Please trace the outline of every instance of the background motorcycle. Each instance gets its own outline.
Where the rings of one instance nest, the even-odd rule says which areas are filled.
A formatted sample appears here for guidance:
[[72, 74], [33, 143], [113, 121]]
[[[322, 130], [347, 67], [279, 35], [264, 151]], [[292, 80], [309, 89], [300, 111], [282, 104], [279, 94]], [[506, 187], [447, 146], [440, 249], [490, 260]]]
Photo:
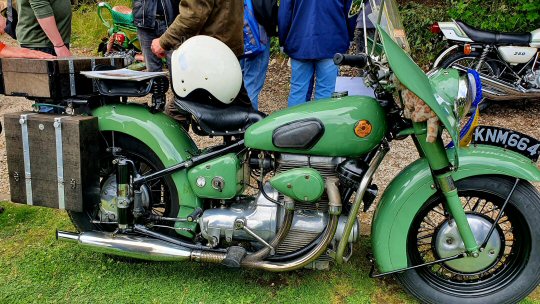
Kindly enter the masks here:
[[485, 31], [474, 28], [461, 21], [453, 21], [451, 22], [438, 22], [432, 25], [432, 32], [439, 34], [449, 41], [450, 47], [441, 53], [434, 64], [434, 68], [445, 68], [452, 67], [464, 70], [468, 68], [475, 69], [480, 72], [485, 97], [491, 100], [512, 100], [519, 99], [540, 98], [540, 60], [539, 56], [540, 42], [540, 28], [530, 33], [506, 33]]
[[140, 70], [145, 70], [144, 58], [141, 52], [140, 45], [137, 35], [137, 30], [133, 20], [132, 9], [125, 6], [117, 6], [111, 7], [111, 5], [105, 2], [98, 2], [98, 15], [104, 25], [107, 29], [107, 37], [103, 38], [98, 47], [98, 53], [104, 56], [121, 56], [128, 59], [129, 69]]

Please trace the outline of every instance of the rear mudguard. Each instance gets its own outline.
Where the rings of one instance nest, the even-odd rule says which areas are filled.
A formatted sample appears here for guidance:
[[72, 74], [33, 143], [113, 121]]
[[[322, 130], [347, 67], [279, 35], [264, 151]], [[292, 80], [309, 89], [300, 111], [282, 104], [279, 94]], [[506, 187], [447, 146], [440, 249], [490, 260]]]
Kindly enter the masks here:
[[[100, 132], [108, 132], [123, 133], [139, 140], [148, 146], [158, 157], [166, 168], [182, 162], [188, 159], [193, 155], [197, 154], [198, 150], [194, 142], [178, 123], [163, 113], [152, 114], [146, 107], [135, 104], [118, 104], [99, 107], [92, 112], [92, 115], [98, 117]], [[184, 218], [193, 212], [195, 208], [201, 207], [202, 203], [200, 198], [196, 197], [189, 184], [187, 177], [187, 172], [184, 170], [172, 174], [171, 177], [176, 187], [178, 195], [180, 207], [178, 217]], [[176, 227], [194, 229], [196, 224], [192, 223], [177, 223]], [[181, 232], [182, 235], [189, 236], [193, 234], [186, 232]]]
[[436, 60], [433, 65], [432, 69], [440, 68], [440, 66], [441, 62], [451, 54], [452, 54], [457, 51], [460, 46], [461, 45], [456, 44], [440, 52], [436, 59]]
[[[426, 159], [422, 158], [416, 161], [403, 170], [388, 186], [378, 205], [372, 224], [372, 244], [375, 261], [380, 272], [387, 272], [405, 268], [413, 265], [408, 265], [407, 252], [407, 239], [410, 227], [416, 214], [420, 211], [424, 204], [437, 192], [431, 172]], [[534, 162], [519, 154], [498, 147], [483, 145], [479, 145], [459, 149], [459, 169], [453, 175], [455, 181], [472, 176], [487, 175], [504, 175], [531, 181], [540, 181], [540, 170]], [[453, 155], [453, 151], [448, 150], [448, 155]]]

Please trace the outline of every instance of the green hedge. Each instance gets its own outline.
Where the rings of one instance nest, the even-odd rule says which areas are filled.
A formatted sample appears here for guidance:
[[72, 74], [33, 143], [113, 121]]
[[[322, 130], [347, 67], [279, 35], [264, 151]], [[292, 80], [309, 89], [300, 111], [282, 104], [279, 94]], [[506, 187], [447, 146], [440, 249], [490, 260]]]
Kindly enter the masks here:
[[400, 10], [411, 48], [412, 57], [424, 68], [428, 68], [429, 65], [447, 45], [440, 37], [430, 32], [430, 26], [436, 21], [449, 21], [453, 19], [459, 19], [473, 26], [488, 30], [517, 32], [518, 31], [528, 32], [540, 27], [540, 0], [495, 0], [491, 1], [479, 0], [447, 0], [438, 2], [431, 1], [426, 4], [422, 1], [401, 1]]
[[[531, 31], [540, 27], [540, 0], [494, 0], [490, 1], [482, 0], [422, 0], [412, 1], [400, 0], [400, 10], [407, 33], [413, 58], [425, 69], [429, 68], [429, 65], [447, 45], [440, 37], [430, 32], [430, 26], [436, 21], [448, 21], [452, 19], [460, 19], [474, 26], [486, 29], [504, 31]], [[97, 5], [94, 1], [86, 0], [80, 0], [91, 4], [81, 5], [74, 11], [73, 22], [73, 45], [77, 47], [96, 49], [102, 37], [106, 35], [106, 29], [99, 20], [96, 13]], [[272, 54], [279, 54], [279, 44], [275, 37], [272, 41]], [[130, 5], [131, 0], [108, 0], [114, 4]]]

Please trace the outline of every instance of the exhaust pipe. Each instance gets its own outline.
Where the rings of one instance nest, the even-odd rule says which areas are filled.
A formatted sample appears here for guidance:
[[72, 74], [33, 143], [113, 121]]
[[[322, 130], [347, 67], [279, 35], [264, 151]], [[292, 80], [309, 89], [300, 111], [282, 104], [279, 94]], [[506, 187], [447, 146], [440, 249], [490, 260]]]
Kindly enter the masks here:
[[57, 240], [73, 242], [97, 252], [151, 261], [189, 261], [191, 258], [192, 250], [160, 240], [152, 238], [126, 235], [121, 234], [115, 235], [108, 233], [95, 231], [85, 232], [79, 234], [61, 231], [57, 231], [56, 236]]
[[485, 88], [483, 91], [488, 99], [495, 100], [510, 100], [522, 98], [540, 98], [540, 90], [536, 89], [525, 89], [517, 88], [511, 84], [507, 82], [485, 75], [481, 74], [480, 76], [482, 83]]
[[[175, 243], [152, 237], [109, 233], [97, 231], [84, 232], [79, 234], [61, 231], [56, 231], [56, 239], [76, 243], [97, 252], [151, 261], [192, 261], [214, 263], [223, 263], [228, 253], [188, 248]], [[265, 250], [260, 251], [252, 258], [241, 261], [242, 267], [261, 269], [276, 272], [288, 271], [301, 268], [314, 261], [325, 252], [328, 246], [333, 239], [337, 229], [342, 208], [342, 204], [336, 178], [330, 178], [325, 182], [330, 202], [329, 207], [330, 220], [320, 242], [309, 252], [303, 256], [290, 261], [282, 262], [274, 262], [261, 260], [269, 253]], [[287, 216], [287, 222], [284, 229], [276, 241], [276, 247], [290, 228], [294, 211], [290, 210]], [[138, 228], [141, 233], [151, 233], [143, 229]]]
[[[527, 99], [532, 98], [540, 98], [540, 89], [529, 89], [517, 88], [512, 84], [502, 80], [480, 73], [480, 78], [482, 82], [483, 89], [482, 90], [486, 98], [493, 100], [513, 100], [523, 98]], [[467, 72], [468, 69], [466, 67], [459, 65], [455, 65], [451, 67], [461, 71]]]
[[290, 271], [302, 268], [314, 261], [322, 255], [326, 251], [328, 246], [333, 239], [337, 229], [342, 208], [341, 198], [337, 184], [337, 178], [328, 178], [326, 181], [326, 187], [329, 200], [329, 213], [331, 216], [329, 223], [321, 239], [320, 243], [315, 246], [312, 250], [303, 256], [293, 260], [284, 262], [258, 261], [257, 260], [253, 261], [246, 260], [242, 261], [242, 266], [250, 268], [260, 269], [273, 272], [279, 272]]

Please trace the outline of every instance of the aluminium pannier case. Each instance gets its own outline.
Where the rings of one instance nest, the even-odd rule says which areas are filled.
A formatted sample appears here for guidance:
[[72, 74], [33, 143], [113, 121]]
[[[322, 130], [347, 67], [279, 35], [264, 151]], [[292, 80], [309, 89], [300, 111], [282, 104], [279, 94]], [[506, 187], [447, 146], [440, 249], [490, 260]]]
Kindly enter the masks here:
[[41, 114], [30, 112], [8, 114], [4, 115], [7, 158], [11, 198], [11, 202], [69, 210], [79, 212], [83, 211], [83, 203], [93, 203], [99, 201], [98, 135], [98, 121], [97, 117]]
[[125, 58], [121, 57], [95, 57], [90, 58], [73, 58], [51, 59], [1, 59], [2, 84], [0, 87], [0, 93], [9, 96], [21, 96], [37, 100], [44, 100], [52, 102], [70, 98], [91, 96], [97, 93], [94, 87], [92, 80], [79, 73], [82, 71], [91, 71], [98, 65], [110, 65], [120, 68], [125, 67]]

